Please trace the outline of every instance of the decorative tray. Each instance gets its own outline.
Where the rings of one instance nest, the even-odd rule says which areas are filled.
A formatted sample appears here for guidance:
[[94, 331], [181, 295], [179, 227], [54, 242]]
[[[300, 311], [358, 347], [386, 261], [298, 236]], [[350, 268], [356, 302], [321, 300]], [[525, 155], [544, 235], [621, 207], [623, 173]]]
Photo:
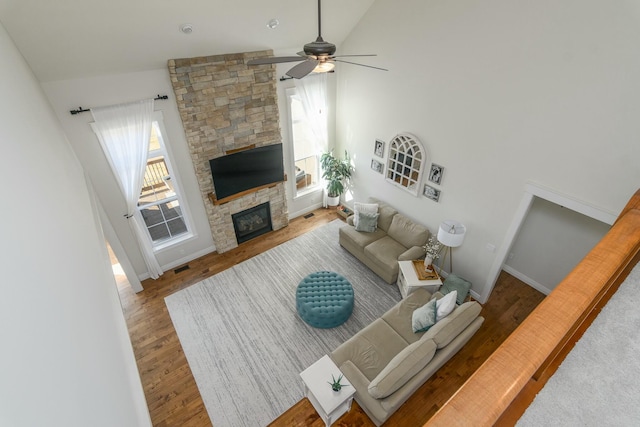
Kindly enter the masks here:
[[413, 260], [412, 262], [417, 275], [419, 280], [435, 280], [440, 278], [438, 274], [434, 269], [430, 272], [425, 271], [424, 260]]

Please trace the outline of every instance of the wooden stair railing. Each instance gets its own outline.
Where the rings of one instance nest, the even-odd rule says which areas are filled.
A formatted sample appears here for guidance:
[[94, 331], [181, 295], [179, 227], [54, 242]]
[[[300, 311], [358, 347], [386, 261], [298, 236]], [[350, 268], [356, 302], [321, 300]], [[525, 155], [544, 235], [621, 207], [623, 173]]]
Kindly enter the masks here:
[[631, 198], [610, 230], [603, 238], [555, 289], [525, 320], [424, 426], [472, 426], [513, 425], [519, 418], [583, 333], [629, 273], [640, 257], [640, 189]]

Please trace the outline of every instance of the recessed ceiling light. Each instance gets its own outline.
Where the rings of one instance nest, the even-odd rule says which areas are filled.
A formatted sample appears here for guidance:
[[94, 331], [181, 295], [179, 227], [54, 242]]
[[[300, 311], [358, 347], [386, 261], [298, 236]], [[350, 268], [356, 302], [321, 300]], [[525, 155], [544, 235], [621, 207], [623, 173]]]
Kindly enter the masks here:
[[279, 23], [278, 19], [274, 18], [268, 21], [267, 26], [267, 27], [271, 29], [275, 29], [279, 24]]
[[192, 24], [184, 24], [180, 26], [180, 31], [184, 33], [185, 34], [190, 34], [193, 32], [193, 28]]

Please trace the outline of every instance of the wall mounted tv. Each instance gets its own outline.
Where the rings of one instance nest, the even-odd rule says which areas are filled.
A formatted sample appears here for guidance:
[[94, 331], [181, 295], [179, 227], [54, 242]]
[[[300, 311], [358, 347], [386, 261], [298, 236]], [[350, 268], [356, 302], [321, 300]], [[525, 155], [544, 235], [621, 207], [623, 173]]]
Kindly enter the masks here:
[[266, 185], [284, 181], [283, 156], [282, 143], [240, 151], [213, 159], [209, 160], [214, 186], [216, 199], [220, 200], [248, 190]]

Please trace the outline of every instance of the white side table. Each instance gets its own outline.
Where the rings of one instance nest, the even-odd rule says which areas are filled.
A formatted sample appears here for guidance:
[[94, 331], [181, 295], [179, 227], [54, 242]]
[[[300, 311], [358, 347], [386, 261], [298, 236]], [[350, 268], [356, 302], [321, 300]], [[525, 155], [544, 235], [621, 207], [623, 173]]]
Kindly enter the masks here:
[[305, 396], [309, 399], [327, 427], [337, 420], [342, 415], [350, 410], [355, 390], [349, 383], [343, 375], [341, 382], [343, 385], [342, 389], [337, 392], [333, 391], [330, 384], [332, 377], [337, 379], [342, 373], [327, 354], [320, 359], [302, 372], [300, 375], [304, 383], [305, 389]]
[[420, 280], [417, 275], [412, 261], [398, 261], [399, 267], [399, 272], [397, 281], [397, 285], [403, 298], [405, 298], [411, 293], [417, 289], [423, 287], [431, 293], [437, 292], [442, 284], [442, 279], [424, 280]]

